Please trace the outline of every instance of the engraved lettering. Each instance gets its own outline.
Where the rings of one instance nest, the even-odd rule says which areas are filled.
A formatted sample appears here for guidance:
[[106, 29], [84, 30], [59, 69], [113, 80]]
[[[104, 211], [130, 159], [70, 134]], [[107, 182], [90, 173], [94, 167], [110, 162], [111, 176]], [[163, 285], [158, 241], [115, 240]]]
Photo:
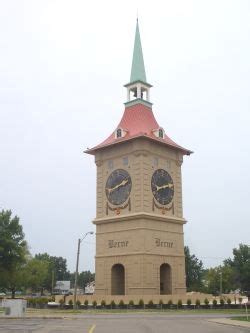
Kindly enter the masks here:
[[156, 246], [159, 247], [160, 245], [160, 239], [158, 238], [155, 239], [156, 242]]
[[155, 237], [155, 241], [156, 247], [162, 247], [173, 248], [173, 242], [165, 241], [160, 240], [162, 239], [156, 238]]
[[127, 247], [129, 243], [129, 241], [125, 240], [127, 241], [122, 241], [108, 240], [108, 248], [116, 248]]

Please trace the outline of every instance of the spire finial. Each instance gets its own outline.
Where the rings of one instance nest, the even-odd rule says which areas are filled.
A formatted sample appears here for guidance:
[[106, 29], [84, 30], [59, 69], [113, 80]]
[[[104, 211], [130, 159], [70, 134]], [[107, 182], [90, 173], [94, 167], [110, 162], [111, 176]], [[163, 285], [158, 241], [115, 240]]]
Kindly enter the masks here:
[[136, 28], [134, 44], [133, 56], [131, 72], [130, 82], [141, 81], [146, 83], [146, 75], [144, 63], [140, 36], [138, 18], [138, 11], [137, 13], [137, 17]]

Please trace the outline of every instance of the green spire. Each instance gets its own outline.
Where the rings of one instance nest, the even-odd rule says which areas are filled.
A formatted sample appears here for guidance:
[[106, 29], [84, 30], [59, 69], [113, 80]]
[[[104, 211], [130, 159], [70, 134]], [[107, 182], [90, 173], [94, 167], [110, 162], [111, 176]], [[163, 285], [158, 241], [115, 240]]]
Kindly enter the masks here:
[[140, 35], [139, 29], [138, 18], [137, 20], [136, 29], [134, 45], [133, 57], [132, 64], [130, 80], [131, 83], [137, 81], [141, 81], [146, 83], [146, 74], [144, 64], [142, 49]]

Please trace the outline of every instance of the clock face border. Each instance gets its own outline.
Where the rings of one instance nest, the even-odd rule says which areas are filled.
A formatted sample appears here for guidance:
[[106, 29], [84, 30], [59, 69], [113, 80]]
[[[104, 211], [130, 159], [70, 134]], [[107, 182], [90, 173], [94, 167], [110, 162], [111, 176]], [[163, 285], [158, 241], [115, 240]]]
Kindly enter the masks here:
[[151, 189], [154, 197], [157, 202], [164, 206], [169, 204], [172, 202], [174, 195], [174, 185], [173, 180], [169, 173], [166, 170], [162, 169], [156, 169], [151, 178]]
[[108, 202], [113, 205], [118, 206], [123, 204], [129, 197], [131, 192], [132, 186], [132, 182], [130, 174], [126, 170], [122, 169], [117, 169], [113, 171], [112, 171], [108, 178], [107, 179], [105, 187], [105, 191]]

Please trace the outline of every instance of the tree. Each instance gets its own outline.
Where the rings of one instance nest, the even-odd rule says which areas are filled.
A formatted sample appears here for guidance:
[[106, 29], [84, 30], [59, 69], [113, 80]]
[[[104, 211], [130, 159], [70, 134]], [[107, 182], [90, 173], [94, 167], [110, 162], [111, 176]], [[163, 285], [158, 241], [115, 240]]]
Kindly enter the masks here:
[[242, 292], [250, 290], [250, 247], [246, 245], [242, 244], [239, 244], [239, 248], [234, 248], [233, 251], [233, 259], [229, 258], [224, 261], [224, 265], [229, 267], [232, 268], [234, 275], [234, 281], [236, 288], [239, 288]]
[[84, 289], [88, 283], [94, 281], [95, 279], [95, 273], [91, 273], [90, 271], [82, 271], [79, 275], [79, 285], [83, 287]]
[[20, 286], [21, 282], [21, 277], [20, 273], [22, 268], [26, 261], [28, 253], [27, 244], [24, 238], [24, 233], [22, 227], [19, 223], [19, 218], [16, 216], [12, 218], [12, 212], [9, 210], [2, 210], [0, 213], [0, 279], [1, 288], [11, 289], [13, 299], [15, 295], [16, 288]]
[[30, 288], [35, 292], [39, 290], [40, 292], [41, 290], [41, 295], [43, 294], [43, 290], [45, 286], [45, 284], [49, 274], [48, 268], [50, 264], [46, 261], [42, 261], [34, 258], [29, 260], [23, 269], [23, 276], [25, 277], [24, 281], [24, 285], [26, 288]]
[[[77, 286], [80, 288], [85, 289], [86, 285], [90, 282], [94, 281], [95, 279], [95, 273], [91, 273], [90, 271], [83, 271], [80, 273], [78, 273], [77, 282]], [[75, 272], [71, 273], [70, 274], [70, 282], [71, 288], [73, 288], [75, 284]]]
[[186, 282], [187, 290], [190, 291], [200, 291], [202, 287], [203, 264], [202, 261], [197, 258], [194, 254], [192, 255], [191, 256], [189, 248], [190, 247], [186, 246], [184, 247], [185, 259], [186, 278]]
[[234, 278], [234, 273], [231, 267], [227, 266], [216, 266], [218, 267], [211, 268], [205, 271], [204, 276], [204, 284], [205, 286], [203, 290], [204, 292], [209, 293], [216, 295], [220, 295], [220, 287], [222, 287], [222, 293], [229, 293], [230, 291], [235, 289]]
[[35, 255], [35, 259], [42, 261], [46, 261], [48, 264], [48, 275], [45, 281], [44, 285], [47, 290], [51, 290], [52, 286], [52, 279], [54, 283], [57, 281], [65, 280], [69, 280], [70, 278], [70, 273], [67, 269], [67, 260], [62, 257], [51, 256], [47, 253], [40, 254], [40, 253]]

